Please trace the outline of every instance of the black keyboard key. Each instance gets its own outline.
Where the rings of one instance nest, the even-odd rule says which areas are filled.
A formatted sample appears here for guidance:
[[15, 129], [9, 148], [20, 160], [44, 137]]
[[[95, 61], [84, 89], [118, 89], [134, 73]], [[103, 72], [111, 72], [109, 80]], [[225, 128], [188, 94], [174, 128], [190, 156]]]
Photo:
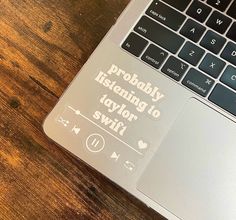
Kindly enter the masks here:
[[206, 97], [210, 90], [214, 84], [214, 80], [213, 80], [195, 69], [191, 68], [183, 80], [183, 85], [184, 85], [200, 95], [204, 97]]
[[230, 7], [227, 13], [227, 14], [235, 19], [236, 19], [236, 1], [234, 1]]
[[182, 35], [195, 42], [198, 42], [200, 38], [201, 38], [204, 33], [206, 29], [206, 28], [198, 23], [191, 19], [188, 19], [182, 28], [180, 32]]
[[158, 69], [162, 64], [165, 60], [168, 55], [169, 54], [160, 48], [152, 44], [151, 44], [144, 53], [142, 57], [142, 60], [154, 67], [154, 68]]
[[210, 30], [205, 34], [205, 35], [202, 40], [201, 39], [200, 45], [212, 52], [216, 54], [218, 54], [223, 47], [226, 42], [226, 39], [218, 34]]
[[190, 3], [192, 1], [190, 0], [163, 0], [163, 1], [177, 9], [181, 11], [184, 11]]
[[180, 81], [187, 70], [188, 69], [188, 65], [180, 60], [173, 56], [170, 56], [166, 63], [165, 64], [162, 69], [162, 72], [177, 81]]
[[127, 38], [123, 44], [122, 43], [122, 48], [126, 50], [134, 55], [138, 57], [142, 52], [144, 50], [148, 43], [148, 41], [142, 38], [136, 34], [135, 33], [131, 33]]
[[236, 65], [236, 44], [235, 44], [231, 42], [229, 42], [226, 46], [221, 55], [222, 58], [231, 63], [234, 65]]
[[207, 0], [207, 3], [217, 9], [223, 12], [223, 10], [224, 12], [232, 0]]
[[220, 80], [225, 84], [232, 88], [232, 89], [236, 90], [236, 68], [232, 67], [233, 66], [228, 66], [224, 72]]
[[158, 21], [169, 27], [174, 30], [177, 31], [186, 19], [186, 16], [185, 16], [179, 12], [171, 8], [165, 4], [161, 2], [156, 0], [150, 6], [146, 12], [146, 14]]
[[186, 43], [182, 49], [179, 54], [179, 58], [180, 57], [189, 63], [195, 66], [199, 63], [200, 60], [203, 56], [205, 52], [205, 51], [196, 45], [190, 42], [186, 42]]
[[233, 24], [229, 30], [227, 34], [227, 37], [234, 41], [235, 43], [236, 41], [236, 22], [234, 23]]
[[215, 78], [218, 78], [219, 76], [226, 64], [225, 62], [216, 57], [211, 54], [208, 53], [203, 60], [200, 65], [199, 68], [206, 73], [211, 76]]
[[164, 48], [173, 53], [177, 52], [184, 42], [184, 38], [181, 37], [177, 34], [171, 31], [160, 24], [152, 20], [145, 16], [140, 19], [140, 20], [134, 29], [135, 31], [145, 37]]
[[232, 20], [224, 15], [216, 11], [215, 10], [208, 20], [206, 24], [211, 28], [218, 32], [222, 34], [225, 33], [225, 32], [229, 26]]
[[210, 96], [209, 99], [211, 101], [220, 107], [229, 112], [235, 116], [236, 116], [236, 93], [235, 93], [229, 89], [222, 85], [221, 84], [217, 84]]
[[210, 13], [211, 12], [211, 8], [208, 6], [204, 4], [199, 1], [195, 0], [191, 5], [187, 11], [187, 14], [193, 18], [199, 21], [200, 22], [204, 22]]

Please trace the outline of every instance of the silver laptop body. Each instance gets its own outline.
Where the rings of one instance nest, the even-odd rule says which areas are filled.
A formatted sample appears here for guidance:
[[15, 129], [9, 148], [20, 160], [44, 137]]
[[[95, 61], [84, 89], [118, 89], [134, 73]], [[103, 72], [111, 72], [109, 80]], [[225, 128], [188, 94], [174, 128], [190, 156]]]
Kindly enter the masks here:
[[[46, 119], [43, 127], [47, 136], [117, 184], [168, 219], [201, 220], [236, 220], [236, 81], [233, 34], [227, 34], [235, 20], [226, 12], [234, 2], [228, 3], [227, 8], [220, 12], [218, 5], [220, 1], [205, 1], [200, 1], [210, 12], [203, 21], [199, 22], [200, 17], [192, 17], [187, 13], [194, 2], [190, 0], [185, 8], [180, 7], [171, 1], [132, 0], [116, 23], [94, 52]], [[207, 33], [214, 33], [226, 39], [221, 49], [217, 52], [209, 48], [202, 43]], [[214, 13], [220, 13], [230, 19], [230, 24], [225, 32], [221, 34], [222, 28], [214, 29], [208, 21]], [[195, 21], [205, 27], [199, 39], [191, 38], [186, 31], [182, 31], [188, 20]], [[218, 75], [214, 70], [214, 59], [221, 62], [221, 70], [217, 69]], [[181, 23], [175, 25], [167, 20], [170, 14]], [[189, 49], [188, 57], [184, 57], [188, 48], [196, 45], [199, 50]], [[201, 57], [191, 58], [199, 51]], [[206, 56], [215, 58], [209, 63]], [[178, 12], [178, 16], [173, 16], [171, 12]], [[193, 33], [193, 29], [186, 29]]]

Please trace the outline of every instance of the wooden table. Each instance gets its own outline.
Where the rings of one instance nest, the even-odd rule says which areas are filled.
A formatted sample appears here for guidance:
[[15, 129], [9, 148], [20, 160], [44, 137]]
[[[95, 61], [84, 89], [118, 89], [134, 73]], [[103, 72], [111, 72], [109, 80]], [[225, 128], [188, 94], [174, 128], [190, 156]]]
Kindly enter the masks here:
[[154, 219], [159, 220], [163, 218], [101, 175], [57, 146], [45, 136], [42, 130], [42, 124], [44, 119], [56, 103], [58, 99], [126, 5], [128, 0], [0, 0], [0, 219], [27, 219], [31, 220], [38, 219], [46, 220], [55, 219], [82, 219], [135, 219], [139, 220]]

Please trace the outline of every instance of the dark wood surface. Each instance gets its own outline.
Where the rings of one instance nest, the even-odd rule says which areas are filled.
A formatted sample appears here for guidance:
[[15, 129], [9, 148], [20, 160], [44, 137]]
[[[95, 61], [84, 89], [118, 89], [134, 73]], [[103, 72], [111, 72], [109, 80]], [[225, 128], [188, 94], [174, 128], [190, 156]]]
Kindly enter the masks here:
[[58, 147], [43, 134], [42, 127], [43, 120], [53, 107], [62, 93], [79, 70], [126, 5], [128, 0], [0, 0], [0, 219], [27, 219], [31, 220], [36, 219], [48, 220], [53, 219], [66, 219], [70, 220], [77, 219], [134, 219], [141, 220], [152, 219], [159, 220], [164, 219], [127, 193], [112, 183], [104, 177]]

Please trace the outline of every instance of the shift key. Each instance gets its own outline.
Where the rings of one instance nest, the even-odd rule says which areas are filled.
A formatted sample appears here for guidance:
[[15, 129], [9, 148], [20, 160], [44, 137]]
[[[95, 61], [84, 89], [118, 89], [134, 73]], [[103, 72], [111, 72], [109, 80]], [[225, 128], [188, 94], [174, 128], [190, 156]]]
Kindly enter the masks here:
[[162, 47], [171, 52], [175, 54], [183, 44], [185, 40], [182, 37], [166, 28], [160, 24], [152, 20], [145, 16], [143, 16], [135, 27], [134, 30], [141, 35], [152, 41]]

